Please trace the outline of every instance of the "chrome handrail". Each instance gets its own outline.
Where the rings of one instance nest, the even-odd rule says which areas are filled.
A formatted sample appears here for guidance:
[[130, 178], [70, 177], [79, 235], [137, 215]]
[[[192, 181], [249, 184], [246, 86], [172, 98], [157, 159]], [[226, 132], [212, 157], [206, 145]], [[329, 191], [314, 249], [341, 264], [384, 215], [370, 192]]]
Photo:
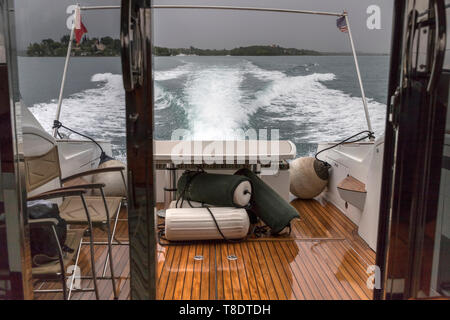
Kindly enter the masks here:
[[[153, 5], [152, 8], [155, 9], [201, 9], [224, 10], [252, 11], [275, 12], [287, 13], [308, 14], [334, 16], [340, 17], [347, 14], [345, 13], [328, 12], [318, 11], [288, 9], [267, 8], [247, 7], [221, 6], [213, 6], [191, 5]], [[79, 8], [82, 10], [95, 10], [116, 9], [120, 9], [122, 6], [116, 6], [112, 5], [110, 6], [83, 6]]]

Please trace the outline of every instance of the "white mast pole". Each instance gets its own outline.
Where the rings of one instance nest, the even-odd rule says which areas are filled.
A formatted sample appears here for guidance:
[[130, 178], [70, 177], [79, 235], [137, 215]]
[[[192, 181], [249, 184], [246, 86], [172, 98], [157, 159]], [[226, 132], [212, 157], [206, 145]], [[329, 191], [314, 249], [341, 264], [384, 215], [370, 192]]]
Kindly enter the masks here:
[[[353, 55], [357, 74], [363, 102], [364, 108], [367, 123], [368, 131], [373, 132], [369, 113], [368, 108], [367, 100], [366, 98], [362, 80], [360, 72], [359, 65], [353, 40], [351, 31], [350, 24], [347, 12], [343, 12], [345, 17], [348, 30], [348, 33], [351, 45]], [[370, 139], [373, 140], [373, 138]]]
[[[60, 89], [57, 108], [55, 119], [55, 120], [59, 121], [60, 118], [64, 89], [69, 61], [70, 59], [75, 28], [77, 24], [77, 20], [80, 15], [79, 12], [80, 8], [79, 5], [76, 9], [75, 16], [72, 27], [66, 56], [64, 69]], [[53, 130], [53, 135], [56, 139], [57, 135], [57, 130], [55, 127]]]

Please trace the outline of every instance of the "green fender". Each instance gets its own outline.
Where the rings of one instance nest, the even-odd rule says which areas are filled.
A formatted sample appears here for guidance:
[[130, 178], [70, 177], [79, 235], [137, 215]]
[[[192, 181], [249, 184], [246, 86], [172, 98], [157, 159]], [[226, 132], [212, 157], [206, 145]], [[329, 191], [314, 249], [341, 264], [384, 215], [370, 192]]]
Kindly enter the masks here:
[[277, 234], [289, 225], [292, 219], [300, 217], [296, 209], [292, 206], [255, 174], [250, 170], [245, 168], [236, 172], [235, 175], [244, 176], [250, 179], [252, 186], [252, 194], [250, 211], [260, 218], [266, 225], [270, 227], [273, 234]]
[[[242, 176], [222, 174], [213, 174], [200, 171], [187, 171], [179, 178], [177, 186], [177, 198], [179, 202], [181, 197], [185, 200], [190, 200], [220, 207], [242, 207], [246, 205], [239, 205], [235, 204], [233, 199], [236, 188], [243, 182], [246, 181], [251, 184], [249, 178]], [[249, 192], [247, 204], [251, 196], [251, 189]]]

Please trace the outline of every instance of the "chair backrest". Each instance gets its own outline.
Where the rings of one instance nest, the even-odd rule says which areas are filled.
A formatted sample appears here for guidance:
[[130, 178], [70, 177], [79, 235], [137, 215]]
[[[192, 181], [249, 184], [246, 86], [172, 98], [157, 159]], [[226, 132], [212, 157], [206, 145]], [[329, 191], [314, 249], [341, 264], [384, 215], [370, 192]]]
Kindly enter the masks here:
[[57, 145], [50, 149], [47, 153], [39, 156], [25, 157], [25, 165], [26, 189], [28, 193], [43, 185], [55, 179], [61, 177], [61, 170], [60, 166]]

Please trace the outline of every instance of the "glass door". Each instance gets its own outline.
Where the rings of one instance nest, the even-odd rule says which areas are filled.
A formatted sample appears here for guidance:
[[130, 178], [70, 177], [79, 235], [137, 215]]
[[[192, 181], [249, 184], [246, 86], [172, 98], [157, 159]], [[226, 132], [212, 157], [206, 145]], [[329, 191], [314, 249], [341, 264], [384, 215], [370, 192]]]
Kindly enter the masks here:
[[391, 146], [386, 149], [384, 168], [393, 168], [384, 173], [382, 204], [378, 243], [377, 264], [382, 268], [383, 278], [383, 288], [376, 292], [376, 298], [397, 299], [423, 298], [443, 294], [437, 292], [438, 280], [446, 276], [442, 273], [439, 279], [439, 266], [448, 259], [448, 251], [440, 251], [438, 243], [446, 242], [443, 236], [445, 209], [444, 197], [440, 181], [445, 185], [445, 178], [442, 167], [446, 117], [449, 91], [448, 74], [444, 66], [444, 59], [446, 55], [446, 20], [449, 16], [443, 1], [409, 1], [405, 3], [397, 2], [399, 20], [397, 20], [397, 41], [394, 46], [399, 54], [392, 59], [390, 88], [392, 97], [386, 133], [387, 145]]

